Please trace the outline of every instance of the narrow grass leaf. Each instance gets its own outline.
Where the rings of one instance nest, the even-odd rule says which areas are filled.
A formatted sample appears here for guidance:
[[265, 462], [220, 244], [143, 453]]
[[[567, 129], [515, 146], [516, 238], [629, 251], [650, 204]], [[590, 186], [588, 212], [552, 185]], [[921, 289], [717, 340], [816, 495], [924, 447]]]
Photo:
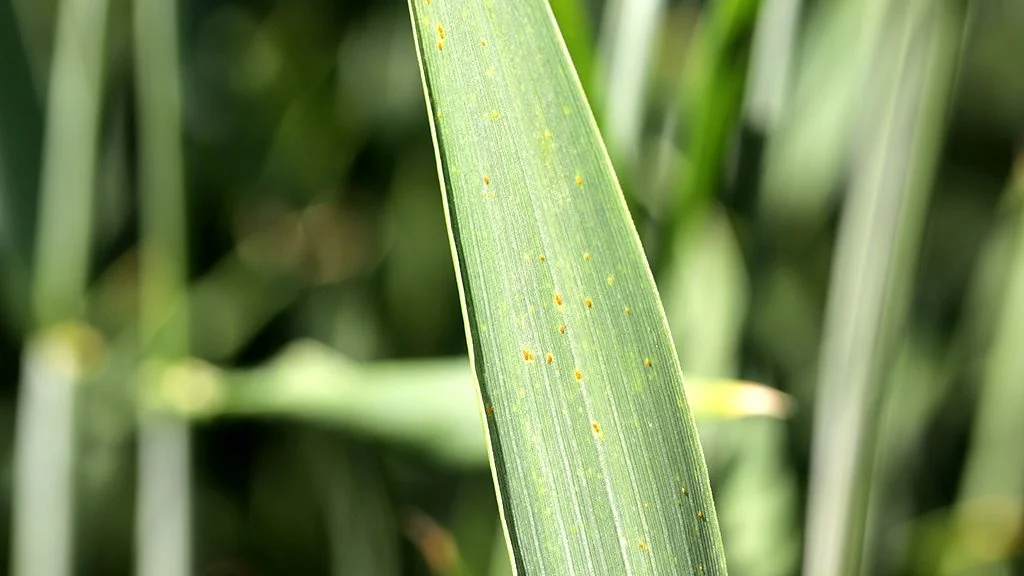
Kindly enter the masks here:
[[[221, 372], [207, 364], [190, 359], [170, 367], [168, 371], [186, 375], [173, 381], [188, 382], [189, 393], [168, 389], [151, 399], [160, 406], [196, 419], [219, 418], [285, 419], [339, 428], [381, 440], [415, 447], [451, 465], [476, 466], [487, 465], [487, 453], [479, 421], [476, 397], [470, 381], [468, 360], [464, 357], [358, 363], [317, 342], [300, 342], [292, 345], [267, 365], [253, 369]], [[793, 410], [790, 396], [760, 384], [731, 380], [709, 380], [689, 378], [685, 388], [693, 412], [700, 421], [730, 420], [761, 416], [784, 420]]]
[[66, 0], [59, 5], [54, 51], [46, 107], [46, 120], [38, 227], [34, 254], [31, 302], [34, 330], [25, 351], [19, 392], [13, 464], [12, 509], [12, 573], [16, 576], [62, 576], [71, 573], [73, 564], [72, 548], [75, 390], [84, 373], [74, 345], [55, 335], [78, 330], [72, 322], [82, 313], [90, 258], [92, 214], [103, 79], [103, 48], [106, 35], [107, 1]]
[[679, 192], [670, 199], [667, 220], [662, 234], [663, 240], [652, 260], [659, 275], [676, 263], [674, 252], [676, 246], [698, 241], [706, 219], [720, 190], [729, 149], [740, 120], [752, 37], [761, 0], [723, 0], [713, 4], [702, 13], [684, 69], [684, 78], [680, 99], [681, 121], [686, 128], [683, 147], [686, 158], [679, 170]]
[[828, 576], [858, 572], [867, 506], [867, 486], [874, 447], [871, 441], [879, 422], [878, 406], [882, 383], [894, 360], [896, 344], [904, 338], [908, 302], [929, 198], [941, 147], [949, 94], [955, 67], [961, 21], [953, 2], [918, 0], [906, 3], [894, 2], [887, 7], [885, 30], [879, 52], [888, 56], [876, 62], [872, 94], [866, 99], [861, 154], [856, 162], [836, 245], [824, 337], [818, 370], [819, 388], [815, 406], [804, 573]]
[[549, 7], [544, 0], [503, 3], [479, 3], [451, 0], [412, 0], [410, 6], [469, 340], [504, 525], [514, 566], [518, 574], [725, 574], [725, 561], [702, 452], [683, 389], [681, 373], [658, 294], [605, 149]]
[[[974, 420], [971, 442], [960, 486], [954, 526], [955, 541], [943, 549], [939, 573], [953, 575], [986, 564], [991, 573], [1013, 573], [1013, 566], [1010, 551], [1019, 550], [1019, 535], [1024, 524], [1021, 519], [1019, 504], [1024, 496], [1024, 460], [1019, 449], [1019, 440], [1024, 432], [1024, 419], [1020, 418], [1019, 408], [1024, 399], [1024, 356], [1019, 352], [1024, 337], [1024, 220], [1018, 220], [1013, 258], [1009, 263], [1009, 279], [1000, 306], [993, 337], [985, 358], [978, 406]], [[1024, 153], [1020, 153], [1015, 181], [1009, 193], [1020, 195], [1024, 188]]]
[[605, 7], [601, 33], [599, 54], [601, 67], [599, 80], [601, 89], [602, 126], [607, 136], [607, 143], [617, 164], [626, 171], [632, 171], [640, 159], [639, 152], [643, 128], [648, 81], [653, 53], [666, 4], [665, 0], [610, 0]]
[[[140, 139], [140, 347], [150, 359], [165, 360], [184, 356], [188, 350], [188, 330], [187, 315], [173, 313], [185, 306], [187, 266], [184, 183], [181, 136], [181, 113], [177, 32], [177, 3], [161, 0], [138, 0], [133, 7]], [[173, 415], [144, 412], [139, 427], [138, 452], [138, 489], [136, 507], [136, 573], [140, 576], [184, 576], [192, 571], [191, 546], [191, 454], [189, 422]], [[148, 370], [140, 370], [140, 387], [158, 385], [146, 380]]]

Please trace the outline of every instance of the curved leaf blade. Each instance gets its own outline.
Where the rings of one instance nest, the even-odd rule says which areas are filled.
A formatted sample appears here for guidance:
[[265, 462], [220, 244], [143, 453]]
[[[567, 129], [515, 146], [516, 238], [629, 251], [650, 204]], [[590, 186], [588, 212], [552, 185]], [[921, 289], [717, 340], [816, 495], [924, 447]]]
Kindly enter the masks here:
[[683, 390], [681, 373], [656, 288], [607, 154], [547, 2], [543, 0], [498, 3], [451, 0], [409, 0], [473, 364], [485, 420], [492, 466], [512, 558], [519, 574], [725, 574], [725, 560], [701, 448]]

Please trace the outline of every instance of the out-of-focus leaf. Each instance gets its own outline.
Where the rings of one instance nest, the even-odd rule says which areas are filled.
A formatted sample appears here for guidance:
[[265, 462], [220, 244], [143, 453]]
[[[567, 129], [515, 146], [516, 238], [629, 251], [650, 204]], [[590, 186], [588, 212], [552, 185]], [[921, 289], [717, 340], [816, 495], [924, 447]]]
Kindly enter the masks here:
[[[226, 381], [216, 372], [202, 371], [211, 376], [200, 392], [181, 396], [206, 399], [196, 405], [196, 415], [287, 417], [336, 425], [377, 438], [411, 445], [424, 449], [454, 464], [479, 465], [487, 459], [483, 449], [480, 420], [473, 391], [467, 375], [468, 365], [464, 358], [381, 363], [368, 366], [355, 363], [321, 345], [309, 342], [294, 345], [266, 367], [226, 374]], [[192, 377], [193, 386], [204, 379]]]
[[[193, 360], [161, 368], [163, 386], [147, 400], [160, 407], [198, 418], [243, 417], [291, 419], [335, 426], [375, 438], [417, 447], [455, 465], [478, 466], [486, 462], [487, 456], [467, 360], [462, 358], [357, 363], [318, 343], [300, 341], [266, 366], [254, 369], [223, 372], [207, 364]], [[768, 387], [754, 383], [687, 378], [686, 387], [695, 415], [702, 420], [723, 420], [759, 416], [781, 419], [788, 416], [793, 406], [788, 396]]]
[[879, 44], [885, 21], [886, 0], [840, 0], [836, 2], [818, 3], [813, 13], [796, 63], [792, 88], [789, 92], [777, 131], [771, 137], [766, 154], [762, 204], [765, 217], [777, 225], [797, 222], [813, 226], [822, 223], [847, 167], [863, 106], [864, 86], [871, 81], [873, 66], [880, 54]]
[[[1019, 408], [1024, 401], [1024, 356], [1021, 352], [1021, 344], [1024, 340], [1024, 220], [1018, 219], [1014, 252], [1008, 266], [1009, 276], [992, 337], [984, 362], [980, 396], [969, 450], [960, 487], [952, 541], [943, 551], [940, 574], [959, 574], [970, 567], [985, 563], [990, 574], [1011, 574], [1015, 570], [1009, 559], [1012, 550], [1020, 550], [1020, 536], [1024, 527], [1019, 504], [1024, 497], [1024, 459], [1021, 455], [1019, 440], [1024, 434], [1024, 420], [1020, 416]], [[1019, 172], [1011, 190], [1019, 194], [1024, 190], [1024, 161], [1019, 160]]]
[[103, 83], [103, 48], [106, 35], [107, 1], [67, 0], [60, 4], [47, 99], [40, 200], [33, 258], [30, 321], [34, 332], [25, 351], [18, 402], [14, 460], [11, 574], [15, 576], [64, 576], [72, 572], [74, 417], [75, 391], [85, 373], [61, 327], [82, 317], [91, 252], [92, 207], [95, 191], [98, 139]]
[[659, 20], [665, 8], [665, 0], [610, 0], [605, 7], [600, 40], [599, 79], [602, 107], [601, 122], [610, 151], [621, 171], [628, 175], [635, 169], [639, 157], [652, 52], [657, 38]]
[[751, 59], [744, 106], [746, 115], [751, 124], [763, 134], [771, 134], [776, 127], [785, 104], [789, 86], [795, 41], [799, 22], [801, 0], [763, 0], [759, 11], [751, 49]]
[[760, 0], [722, 0], [713, 4], [701, 17], [696, 30], [693, 45], [687, 55], [680, 101], [685, 161], [681, 163], [678, 193], [669, 200], [663, 233], [663, 242], [654, 256], [655, 268], [659, 273], [676, 261], [674, 253], [677, 246], [683, 246], [702, 233], [703, 220], [707, 218], [726, 172], [726, 158], [732, 138], [738, 129], [752, 37]]
[[440, 525], [431, 517], [419, 511], [415, 511], [406, 518], [406, 533], [409, 538], [419, 550], [432, 574], [436, 576], [468, 576], [469, 572], [462, 561], [456, 541], [450, 532]]
[[836, 246], [824, 335], [819, 362], [805, 551], [803, 571], [808, 574], [834, 575], [858, 571], [866, 509], [867, 464], [873, 456], [870, 441], [878, 421], [877, 403], [881, 386], [894, 358], [892, 351], [904, 335], [908, 301], [927, 207], [942, 140], [962, 23], [957, 2], [918, 0], [888, 6], [881, 52], [887, 55], [874, 61], [874, 78], [867, 98], [859, 158], [851, 181]]
[[[189, 354], [188, 316], [174, 311], [187, 308], [187, 233], [181, 121], [182, 101], [178, 47], [178, 3], [161, 0], [137, 0], [132, 8], [135, 55], [135, 75], [139, 115], [139, 153], [140, 229], [139, 269], [139, 351], [152, 361], [177, 359]], [[147, 412], [144, 404], [138, 428], [135, 573], [139, 576], [185, 576], [193, 571], [191, 430], [187, 421], [174, 414]], [[159, 384], [146, 378], [150, 373], [140, 369], [137, 384], [140, 390]]]
[[0, 278], [0, 308], [3, 312], [7, 329], [24, 329], [27, 322], [29, 265], [36, 212], [35, 202], [39, 179], [42, 121], [29, 69], [28, 56], [23, 48], [11, 4], [6, 1], [0, 8], [0, 83], [4, 87], [0, 92], [0, 267], [4, 272]]
[[736, 374], [739, 349], [748, 301], [748, 279], [741, 250], [728, 219], [720, 212], [713, 212], [701, 222], [701, 231], [686, 235], [677, 235], [675, 240], [679, 245], [675, 252], [676, 262], [669, 267], [670, 276], [661, 282], [666, 309], [674, 338], [680, 352], [680, 358], [687, 372], [704, 376], [729, 377]]
[[321, 433], [306, 432], [302, 448], [325, 513], [331, 561], [331, 573], [336, 576], [359, 574], [386, 576], [397, 576], [399, 572], [398, 532], [393, 511], [386, 494], [379, 469], [371, 460], [348, 453]]
[[798, 490], [796, 476], [787, 456], [787, 423], [771, 418], [749, 418], [741, 421], [722, 423], [707, 422], [701, 428], [702, 438], [706, 438], [709, 467], [719, 495], [720, 516], [731, 576], [785, 576], [795, 574], [799, 565], [800, 537], [797, 514]]

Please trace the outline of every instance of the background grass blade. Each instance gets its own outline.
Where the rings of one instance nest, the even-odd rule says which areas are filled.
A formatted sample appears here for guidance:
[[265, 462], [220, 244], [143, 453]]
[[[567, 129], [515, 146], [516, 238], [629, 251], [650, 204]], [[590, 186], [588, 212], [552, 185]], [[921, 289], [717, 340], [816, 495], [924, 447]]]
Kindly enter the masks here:
[[675, 250], [699, 241], [704, 225], [720, 192], [726, 171], [723, 167], [739, 125], [752, 38], [760, 0], [721, 0], [702, 13], [694, 33], [693, 45], [687, 55], [679, 101], [680, 115], [683, 120], [682, 140], [685, 160], [679, 167], [677, 192], [667, 199], [660, 246], [652, 258], [655, 270], [662, 274], [676, 263]]
[[60, 3], [55, 48], [50, 77], [38, 228], [35, 248], [31, 304], [35, 335], [25, 350], [17, 416], [13, 488], [13, 575], [18, 576], [61, 576], [71, 573], [73, 559], [72, 540], [75, 389], [86, 371], [75, 333], [89, 333], [70, 323], [81, 317], [91, 250], [92, 206], [94, 197], [99, 124], [103, 78], [103, 53], [107, 14], [107, 1], [66, 0]]
[[[247, 370], [221, 371], [190, 358], [172, 368], [185, 376], [180, 382], [191, 381], [192, 397], [185, 391], [168, 389], [151, 398], [160, 408], [200, 420], [219, 418], [283, 419], [336, 428], [422, 450], [448, 464], [461, 467], [487, 466], [487, 457], [467, 359], [462, 357], [359, 363], [317, 342], [295, 342], [267, 365]], [[749, 382], [687, 378], [685, 389], [694, 415], [702, 422], [727, 421], [756, 417], [782, 420], [789, 416], [792, 404], [788, 396], [769, 387]]]
[[645, 113], [645, 104], [652, 58], [659, 30], [659, 24], [665, 9], [665, 0], [611, 0], [605, 7], [600, 40], [601, 69], [599, 79], [602, 109], [601, 122], [607, 138], [608, 147], [620, 168], [631, 176], [638, 164]]
[[659, 298], [606, 152], [547, 3], [542, 0], [489, 5], [445, 0], [412, 0], [410, 6], [462, 298], [473, 368], [477, 377], [502, 515], [514, 563], [520, 574], [725, 574], [725, 561], [702, 453], [683, 390], [680, 370]]
[[[983, 565], [987, 574], [1013, 574], [1015, 565], [1008, 556], [1019, 546], [1019, 536], [1022, 527], [1020, 502], [1024, 492], [1024, 469], [1018, 443], [1024, 429], [1018, 410], [1024, 391], [1024, 357], [1020, 352], [1024, 326], [1024, 221], [1018, 220], [1013, 258], [1007, 267], [1010, 277], [1004, 293], [992, 340], [984, 360], [983, 377], [970, 448], [961, 481], [952, 532], [955, 537], [952, 545], [943, 548], [939, 574], [959, 574]], [[1018, 166], [1009, 193], [1018, 197], [1024, 189], [1024, 160], [1018, 158]]]
[[0, 5], [0, 80], [5, 89], [0, 92], [0, 267], [4, 272], [0, 285], [0, 308], [14, 326], [23, 330], [27, 322], [29, 271], [33, 229], [36, 218], [36, 193], [38, 189], [42, 117], [23, 48], [20, 42], [13, 11], [9, 1]]
[[[178, 78], [177, 3], [160, 0], [135, 1], [134, 24], [136, 55], [136, 75], [140, 115], [140, 214], [140, 345], [146, 359], [139, 373], [140, 387], [159, 386], [160, 379], [150, 380], [149, 361], [167, 361], [188, 353], [188, 315], [174, 313], [185, 305], [187, 268], [184, 184], [181, 136], [181, 91]], [[138, 487], [136, 517], [136, 573], [140, 576], [183, 576], [193, 572], [191, 554], [191, 455], [188, 422], [173, 415], [157, 413], [144, 408], [140, 420], [138, 447]]]
[[889, 5], [879, 54], [892, 55], [877, 65], [876, 95], [867, 101], [864, 146], [848, 193], [833, 264], [832, 285], [819, 366], [819, 389], [816, 403], [804, 564], [806, 574], [837, 575], [858, 572], [875, 433], [879, 422], [877, 409], [881, 387], [895, 357], [892, 350], [905, 336], [907, 307], [926, 211], [941, 144], [958, 45], [960, 21], [950, 2], [935, 3], [923, 1]]
[[751, 40], [751, 57], [745, 94], [744, 111], [749, 123], [764, 133], [772, 133], [777, 126], [785, 103], [790, 82], [793, 54], [795, 50], [795, 38], [801, 14], [801, 0], [764, 0], [759, 10], [754, 34]]
[[[819, 227], [834, 204], [849, 165], [854, 132], [859, 122], [860, 87], [870, 80], [883, 28], [886, 0], [842, 0], [837, 2], [811, 4], [807, 8], [807, 23], [800, 42], [806, 46], [793, 57], [791, 85], [786, 88], [786, 99], [772, 128], [774, 135], [767, 147], [763, 189], [759, 202], [767, 221], [776, 226], [810, 223]], [[763, 75], [755, 74], [753, 79], [758, 82]]]

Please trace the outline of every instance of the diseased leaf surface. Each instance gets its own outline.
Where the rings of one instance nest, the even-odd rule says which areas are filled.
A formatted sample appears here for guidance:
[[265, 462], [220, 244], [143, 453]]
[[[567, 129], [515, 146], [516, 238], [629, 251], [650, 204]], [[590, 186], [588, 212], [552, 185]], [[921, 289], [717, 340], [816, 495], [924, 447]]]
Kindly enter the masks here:
[[545, 0], [502, 2], [458, 0], [411, 0], [410, 5], [438, 158], [476, 377], [479, 385], [501, 505], [518, 573], [532, 575], [725, 574], [725, 564], [704, 461], [682, 387], [682, 377], [656, 289], [605, 149]]

